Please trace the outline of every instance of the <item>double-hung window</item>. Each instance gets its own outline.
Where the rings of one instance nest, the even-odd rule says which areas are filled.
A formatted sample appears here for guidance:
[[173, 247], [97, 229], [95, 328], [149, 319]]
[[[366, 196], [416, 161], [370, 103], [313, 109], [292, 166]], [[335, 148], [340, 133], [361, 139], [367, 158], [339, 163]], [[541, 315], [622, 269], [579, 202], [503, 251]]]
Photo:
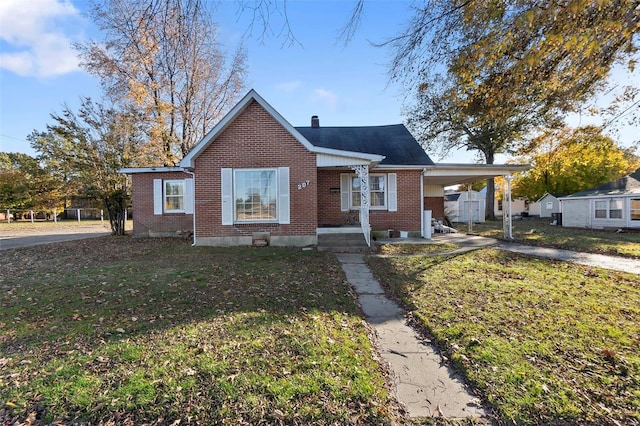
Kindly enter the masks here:
[[168, 213], [183, 213], [185, 210], [185, 180], [164, 180], [164, 211]]
[[595, 200], [594, 207], [594, 215], [596, 219], [621, 219], [622, 217], [623, 201], [620, 199], [606, 199], [604, 200]]
[[248, 170], [236, 169], [234, 173], [235, 222], [278, 221], [278, 216], [277, 201], [278, 195], [276, 173], [275, 169]]
[[[386, 209], [387, 205], [387, 187], [386, 183], [387, 175], [369, 175], [369, 201], [371, 209]], [[361, 181], [359, 177], [351, 177], [351, 208], [356, 209], [360, 208], [361, 204]]]
[[[386, 174], [371, 174], [368, 176], [369, 190], [369, 206], [370, 210], [386, 210], [392, 212], [397, 211], [397, 173], [388, 173]], [[361, 178], [354, 175], [354, 174], [341, 174], [340, 181], [340, 189], [341, 197], [340, 201], [341, 211], [356, 210], [360, 209], [362, 201], [362, 197]]]
[[154, 215], [173, 214], [179, 213], [188, 214], [192, 214], [194, 207], [194, 190], [193, 179], [153, 179], [153, 207]]

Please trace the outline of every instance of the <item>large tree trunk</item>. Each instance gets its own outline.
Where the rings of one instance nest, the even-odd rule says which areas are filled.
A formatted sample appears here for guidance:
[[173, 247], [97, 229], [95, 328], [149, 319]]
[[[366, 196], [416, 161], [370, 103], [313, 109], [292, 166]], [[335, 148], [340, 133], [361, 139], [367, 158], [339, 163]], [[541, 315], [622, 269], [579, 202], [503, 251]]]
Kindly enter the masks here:
[[126, 216], [126, 212], [128, 197], [124, 191], [118, 191], [108, 196], [104, 197], [103, 201], [109, 217], [112, 235], [119, 236], [125, 235]]
[[494, 178], [488, 178], [486, 182], [487, 183], [486, 188], [487, 189], [486, 194], [485, 219], [490, 220], [495, 220], [495, 213], [494, 209], [495, 199], [495, 185]]
[[[494, 208], [495, 200], [495, 183], [494, 178], [488, 178], [487, 181], [486, 192], [485, 219], [490, 220], [496, 220]], [[486, 164], [494, 164], [494, 157], [493, 153], [485, 153]]]

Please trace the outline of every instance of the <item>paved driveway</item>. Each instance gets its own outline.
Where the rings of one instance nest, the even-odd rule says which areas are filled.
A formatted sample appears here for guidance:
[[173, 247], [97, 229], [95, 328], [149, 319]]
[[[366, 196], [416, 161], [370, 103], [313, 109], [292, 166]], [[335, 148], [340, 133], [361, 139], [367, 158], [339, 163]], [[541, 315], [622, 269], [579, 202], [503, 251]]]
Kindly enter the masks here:
[[3, 230], [0, 227], [0, 250], [19, 248], [52, 243], [91, 238], [100, 237], [110, 235], [110, 230], [107, 226], [101, 225], [66, 225], [62, 224], [43, 227], [37, 225], [32, 228], [27, 228], [16, 230]]

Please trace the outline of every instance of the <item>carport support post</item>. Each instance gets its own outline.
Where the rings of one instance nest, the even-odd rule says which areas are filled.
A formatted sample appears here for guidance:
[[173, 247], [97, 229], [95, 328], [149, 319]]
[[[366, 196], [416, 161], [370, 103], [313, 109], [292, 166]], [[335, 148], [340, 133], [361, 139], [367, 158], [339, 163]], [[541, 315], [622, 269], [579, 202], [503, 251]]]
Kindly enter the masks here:
[[504, 186], [503, 207], [503, 220], [504, 238], [509, 240], [513, 240], [512, 229], [511, 190], [511, 186], [512, 176], [510, 175], [503, 176], [505, 184]]

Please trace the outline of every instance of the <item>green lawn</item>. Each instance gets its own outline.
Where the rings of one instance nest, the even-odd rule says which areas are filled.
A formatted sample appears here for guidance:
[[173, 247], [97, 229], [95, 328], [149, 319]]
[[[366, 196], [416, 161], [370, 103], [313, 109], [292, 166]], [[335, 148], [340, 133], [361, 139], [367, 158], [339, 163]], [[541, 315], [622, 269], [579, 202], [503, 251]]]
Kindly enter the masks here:
[[398, 420], [379, 365], [375, 360], [366, 329], [338, 262], [332, 254], [281, 248], [194, 248], [184, 241], [109, 237], [0, 252], [0, 421], [31, 421], [94, 424], [110, 422], [117, 424], [188, 424], [387, 424]]
[[485, 249], [456, 256], [422, 256], [368, 259], [369, 264], [383, 283], [410, 311], [443, 351], [478, 389], [480, 394], [495, 407], [498, 416], [502, 421], [528, 425], [539, 424], [640, 424], [640, 276], [565, 263], [538, 259], [492, 249]]
[[[513, 220], [513, 236], [516, 241], [526, 244], [567, 249], [586, 252], [615, 255], [640, 259], [640, 231], [618, 233], [614, 230], [593, 230], [577, 228], [570, 228], [550, 225], [551, 219], [530, 219]], [[502, 220], [473, 224], [473, 232], [479, 235], [497, 238], [504, 238]], [[467, 224], [456, 224], [456, 228], [461, 232], [467, 232]]]

